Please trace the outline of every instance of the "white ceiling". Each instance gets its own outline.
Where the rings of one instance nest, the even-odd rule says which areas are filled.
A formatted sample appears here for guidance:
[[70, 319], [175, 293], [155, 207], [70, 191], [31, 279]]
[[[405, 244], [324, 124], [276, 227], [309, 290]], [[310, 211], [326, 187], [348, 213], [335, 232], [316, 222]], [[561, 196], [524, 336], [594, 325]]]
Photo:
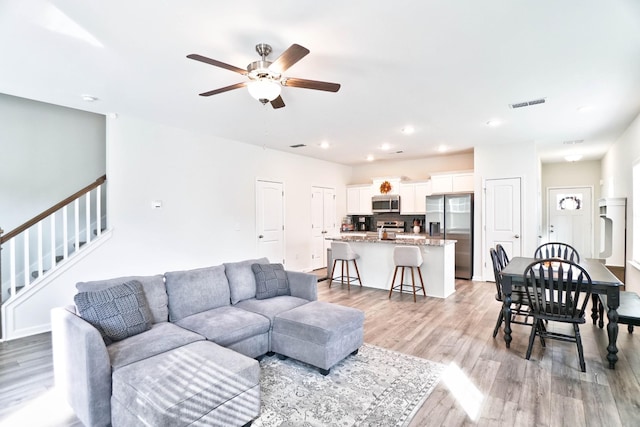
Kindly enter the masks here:
[[[201, 131], [226, 138], [346, 164], [364, 163], [367, 153], [378, 159], [407, 159], [438, 155], [438, 147], [445, 144], [451, 152], [465, 151], [484, 144], [538, 144], [543, 161], [557, 161], [573, 151], [582, 153], [585, 159], [598, 159], [640, 112], [640, 3], [636, 0], [547, 0], [301, 1], [121, 0], [99, 1], [0, 0], [0, 92], [103, 114], [116, 113]], [[306, 47], [312, 52], [285, 72], [286, 76], [341, 83], [338, 94], [284, 86], [282, 96], [287, 107], [275, 110], [252, 99], [244, 88], [204, 98], [199, 93], [243, 81], [242, 75], [185, 58], [193, 52], [242, 68], [259, 58], [253, 47], [260, 42], [273, 46], [272, 61], [294, 42]], [[545, 104], [513, 110], [508, 104], [546, 97]], [[415, 134], [406, 136], [399, 131], [406, 125], [415, 127]], [[99, 98], [93, 104], [81, 100], [82, 93]], [[486, 126], [489, 120], [500, 120], [500, 127]], [[392, 146], [386, 153], [378, 148], [385, 142]], [[318, 147], [323, 140], [332, 145], [328, 150]], [[304, 143], [305, 148], [291, 149], [289, 145]], [[562, 143], [582, 139], [578, 145]]]

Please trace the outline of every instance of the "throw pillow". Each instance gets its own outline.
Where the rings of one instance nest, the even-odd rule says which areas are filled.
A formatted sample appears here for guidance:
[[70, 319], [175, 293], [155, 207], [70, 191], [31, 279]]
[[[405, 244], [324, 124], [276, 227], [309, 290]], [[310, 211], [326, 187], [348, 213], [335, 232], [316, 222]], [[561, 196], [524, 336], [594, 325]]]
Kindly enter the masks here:
[[74, 301], [80, 316], [98, 329], [107, 345], [112, 343], [140, 333], [150, 329], [152, 322], [152, 315], [147, 303], [142, 284], [137, 281], [134, 280], [101, 290], [81, 292], [75, 295]]
[[290, 295], [289, 284], [286, 273], [282, 264], [252, 264], [252, 270], [255, 276], [256, 286], [256, 299], [264, 299], [284, 295]]

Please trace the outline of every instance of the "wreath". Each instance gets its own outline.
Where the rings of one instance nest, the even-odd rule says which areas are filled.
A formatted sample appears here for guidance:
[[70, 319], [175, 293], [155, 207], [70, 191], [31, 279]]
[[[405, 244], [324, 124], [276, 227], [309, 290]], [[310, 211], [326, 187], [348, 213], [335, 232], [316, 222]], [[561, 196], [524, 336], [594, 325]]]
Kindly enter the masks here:
[[383, 194], [385, 194], [391, 191], [392, 187], [390, 183], [388, 181], [384, 181], [380, 186], [380, 192]]

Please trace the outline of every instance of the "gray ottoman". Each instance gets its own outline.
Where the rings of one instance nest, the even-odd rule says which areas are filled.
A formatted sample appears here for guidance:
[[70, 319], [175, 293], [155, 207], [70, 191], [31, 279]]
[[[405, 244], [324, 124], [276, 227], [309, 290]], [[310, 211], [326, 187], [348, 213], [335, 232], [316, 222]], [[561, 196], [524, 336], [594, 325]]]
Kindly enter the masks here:
[[113, 386], [111, 402], [112, 423], [114, 427], [127, 426], [243, 426], [260, 415], [260, 370], [258, 361], [208, 341], [199, 341], [131, 364], [118, 369], [112, 375]]
[[363, 342], [363, 332], [364, 314], [361, 310], [320, 301], [314, 301], [284, 312], [275, 317], [272, 332], [272, 350], [280, 356], [293, 358], [317, 367], [323, 375], [327, 375], [331, 367], [351, 353], [355, 354]]

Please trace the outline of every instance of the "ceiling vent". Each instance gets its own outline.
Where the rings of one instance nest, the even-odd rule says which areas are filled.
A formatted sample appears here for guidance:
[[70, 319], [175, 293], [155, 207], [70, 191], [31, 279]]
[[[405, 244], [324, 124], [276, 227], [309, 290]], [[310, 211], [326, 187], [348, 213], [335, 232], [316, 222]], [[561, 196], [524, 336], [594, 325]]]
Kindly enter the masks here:
[[509, 104], [511, 109], [521, 108], [545, 103], [546, 102], [546, 98], [539, 98], [541, 99], [537, 99], [529, 101], [511, 104]]
[[299, 148], [307, 146], [304, 144], [296, 144], [294, 145], [290, 145], [290, 148]]

